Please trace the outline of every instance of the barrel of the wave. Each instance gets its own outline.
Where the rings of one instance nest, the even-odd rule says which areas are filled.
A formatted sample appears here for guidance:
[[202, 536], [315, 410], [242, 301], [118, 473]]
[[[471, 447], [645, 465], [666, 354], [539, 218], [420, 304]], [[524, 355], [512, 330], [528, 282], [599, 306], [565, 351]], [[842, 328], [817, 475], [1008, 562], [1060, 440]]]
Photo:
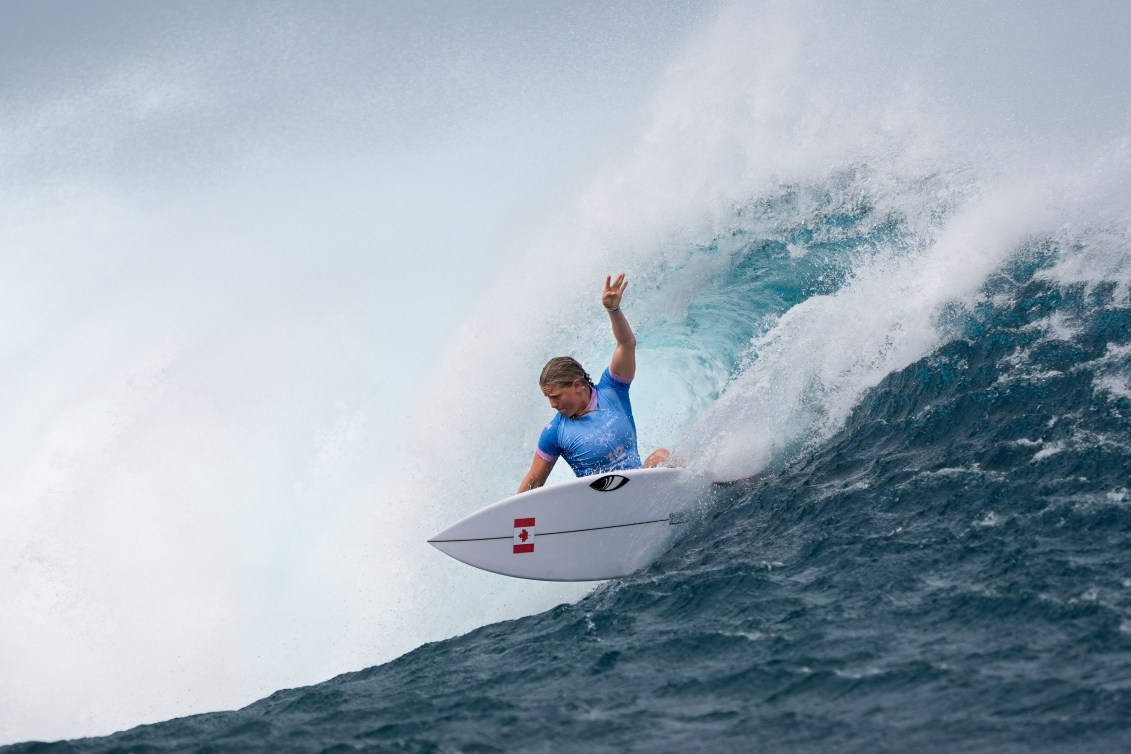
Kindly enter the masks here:
[[711, 486], [704, 475], [679, 468], [634, 469], [580, 478], [505, 498], [451, 525], [428, 540], [435, 548], [469, 565], [506, 576], [549, 581], [585, 581], [615, 578], [631, 574], [651, 564], [670, 546], [699, 502], [704, 500]]

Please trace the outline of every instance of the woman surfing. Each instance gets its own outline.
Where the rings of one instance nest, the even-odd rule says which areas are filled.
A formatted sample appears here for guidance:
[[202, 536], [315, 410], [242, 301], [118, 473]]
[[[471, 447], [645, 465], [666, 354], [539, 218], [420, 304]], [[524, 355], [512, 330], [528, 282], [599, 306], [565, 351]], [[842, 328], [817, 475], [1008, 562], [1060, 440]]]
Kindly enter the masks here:
[[629, 388], [636, 371], [635, 349], [636, 343], [632, 330], [620, 306], [628, 282], [623, 272], [614, 280], [607, 276], [601, 301], [610, 318], [613, 335], [617, 344], [609, 364], [595, 385], [576, 359], [566, 356], [551, 358], [541, 372], [539, 384], [550, 405], [557, 413], [542, 431], [530, 468], [517, 490], [522, 493], [544, 485], [559, 457], [563, 457], [578, 477], [618, 470], [656, 467], [664, 464], [670, 455], [666, 449], [655, 450], [642, 464], [637, 446], [636, 430], [629, 397]]

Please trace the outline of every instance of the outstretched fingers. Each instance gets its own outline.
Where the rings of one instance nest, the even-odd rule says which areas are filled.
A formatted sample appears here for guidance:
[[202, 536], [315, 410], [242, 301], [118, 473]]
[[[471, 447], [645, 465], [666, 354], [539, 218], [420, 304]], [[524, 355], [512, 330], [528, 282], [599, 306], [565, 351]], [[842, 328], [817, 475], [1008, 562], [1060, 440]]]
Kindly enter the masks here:
[[614, 279], [610, 276], [606, 276], [605, 286], [601, 297], [602, 303], [606, 309], [613, 310], [619, 308], [621, 299], [628, 284], [625, 273], [621, 273]]

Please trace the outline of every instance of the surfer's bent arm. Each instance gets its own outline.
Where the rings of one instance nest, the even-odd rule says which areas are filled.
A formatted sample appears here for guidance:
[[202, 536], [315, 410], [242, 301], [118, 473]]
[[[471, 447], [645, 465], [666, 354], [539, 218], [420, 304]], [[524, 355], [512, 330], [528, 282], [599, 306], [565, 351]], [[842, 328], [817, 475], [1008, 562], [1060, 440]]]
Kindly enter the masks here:
[[541, 487], [545, 484], [555, 464], [555, 461], [548, 461], [541, 457], [539, 454], [535, 453], [531, 466], [521, 483], [518, 490], [519, 494]]
[[621, 300], [628, 283], [625, 279], [625, 275], [621, 273], [614, 282], [610, 276], [606, 278], [605, 289], [602, 296], [602, 303], [609, 315], [612, 329], [617, 345], [610, 362], [610, 372], [620, 381], [631, 382], [635, 375], [636, 364], [635, 357], [636, 339], [624, 314], [620, 309]]

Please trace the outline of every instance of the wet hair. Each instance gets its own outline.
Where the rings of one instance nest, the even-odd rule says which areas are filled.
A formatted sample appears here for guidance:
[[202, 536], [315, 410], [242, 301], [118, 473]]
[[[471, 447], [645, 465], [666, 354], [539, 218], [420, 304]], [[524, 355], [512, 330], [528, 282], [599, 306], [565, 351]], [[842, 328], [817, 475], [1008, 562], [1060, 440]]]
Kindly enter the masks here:
[[590, 377], [585, 371], [581, 364], [571, 357], [563, 356], [550, 359], [543, 368], [539, 380], [539, 386], [571, 386], [575, 380], [579, 379], [592, 388], [593, 383]]

